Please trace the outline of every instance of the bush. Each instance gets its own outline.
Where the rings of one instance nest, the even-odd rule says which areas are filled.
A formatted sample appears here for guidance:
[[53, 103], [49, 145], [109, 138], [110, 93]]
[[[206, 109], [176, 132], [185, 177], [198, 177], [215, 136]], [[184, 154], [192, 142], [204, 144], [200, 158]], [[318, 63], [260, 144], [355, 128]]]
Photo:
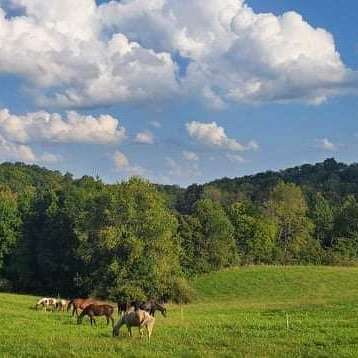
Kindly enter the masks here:
[[174, 281], [173, 286], [171, 292], [171, 300], [178, 304], [181, 303], [187, 304], [193, 301], [195, 297], [195, 291], [184, 278], [178, 278]]

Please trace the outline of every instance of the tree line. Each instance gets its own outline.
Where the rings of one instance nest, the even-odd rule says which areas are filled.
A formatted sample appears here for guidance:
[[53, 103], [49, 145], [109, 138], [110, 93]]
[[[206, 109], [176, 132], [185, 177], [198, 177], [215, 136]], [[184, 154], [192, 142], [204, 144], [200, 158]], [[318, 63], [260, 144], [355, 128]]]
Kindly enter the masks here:
[[114, 184], [105, 184], [100, 179], [87, 176], [75, 180], [71, 175], [19, 163], [4, 163], [0, 166], [0, 289], [7, 290], [67, 296], [94, 296], [113, 299], [123, 298], [138, 299], [153, 297], [166, 300], [188, 301], [194, 296], [189, 283], [192, 276], [232, 266], [252, 264], [356, 264], [358, 257], [358, 168], [355, 164], [349, 166], [329, 159], [315, 165], [298, 167], [279, 172], [269, 172], [236, 179], [224, 179], [203, 185], [193, 185], [185, 189], [174, 186], [160, 186], [138, 178]]

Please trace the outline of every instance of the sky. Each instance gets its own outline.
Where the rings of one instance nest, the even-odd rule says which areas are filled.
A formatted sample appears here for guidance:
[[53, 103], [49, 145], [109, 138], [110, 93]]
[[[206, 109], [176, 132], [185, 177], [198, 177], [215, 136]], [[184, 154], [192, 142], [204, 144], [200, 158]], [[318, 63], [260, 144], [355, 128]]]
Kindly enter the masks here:
[[314, 163], [330, 157], [349, 163], [357, 161], [358, 143], [358, 3], [354, 0], [125, 0], [121, 1], [67, 0], [0, 0], [0, 161], [20, 161], [72, 173], [77, 177], [84, 175], [98, 175], [106, 182], [116, 182], [134, 175], [140, 175], [154, 182], [185, 186], [224, 177], [236, 177], [268, 170], [277, 170], [306, 163]]

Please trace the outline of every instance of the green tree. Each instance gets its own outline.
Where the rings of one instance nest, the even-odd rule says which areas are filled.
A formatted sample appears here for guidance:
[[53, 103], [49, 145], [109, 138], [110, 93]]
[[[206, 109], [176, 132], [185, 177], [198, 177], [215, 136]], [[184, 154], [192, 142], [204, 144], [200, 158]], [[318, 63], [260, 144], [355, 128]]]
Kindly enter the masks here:
[[314, 235], [316, 239], [320, 242], [323, 247], [332, 247], [333, 235], [334, 213], [329, 203], [321, 193], [316, 193], [313, 198], [313, 206], [311, 212], [311, 217], [314, 223], [315, 227]]
[[272, 190], [267, 206], [267, 215], [275, 221], [279, 227], [278, 236], [278, 240], [283, 250], [283, 261], [286, 263], [298, 261], [301, 253], [308, 247], [311, 247], [312, 233], [314, 229], [313, 223], [307, 216], [308, 208], [301, 188], [293, 184], [281, 182]]
[[21, 220], [20, 215], [18, 208], [17, 201], [17, 196], [6, 187], [1, 187], [0, 190], [0, 270], [3, 269], [4, 259], [11, 251], [14, 247], [19, 237]]
[[95, 200], [93, 208], [89, 212], [83, 223], [78, 252], [87, 270], [82, 273], [84, 282], [92, 293], [103, 296], [139, 298], [144, 296], [170, 298], [175, 281], [181, 276], [179, 257], [179, 246], [175, 238], [177, 223], [175, 218], [165, 206], [165, 201], [152, 184], [137, 178], [133, 178], [126, 182], [111, 186]]
[[256, 213], [252, 205], [245, 201], [246, 202], [238, 202], [231, 205], [227, 210], [229, 218], [233, 226], [234, 230], [234, 238], [239, 251], [242, 255], [246, 255], [248, 252], [248, 243], [252, 237], [252, 234], [254, 229], [255, 223], [258, 219], [256, 216]]
[[251, 263], [258, 264], [270, 264], [274, 263], [279, 255], [280, 250], [277, 244], [277, 239], [278, 227], [276, 223], [266, 218], [262, 218], [256, 221], [255, 222], [252, 228], [252, 233], [250, 238], [247, 243], [247, 247], [246, 260]]
[[234, 237], [234, 229], [231, 223], [220, 204], [216, 203], [209, 199], [204, 199], [197, 202], [195, 206], [193, 215], [200, 222], [202, 235], [200, 245], [201, 246], [200, 253], [206, 260], [208, 265], [208, 269], [215, 270], [225, 267], [227, 267], [237, 262], [238, 255]]

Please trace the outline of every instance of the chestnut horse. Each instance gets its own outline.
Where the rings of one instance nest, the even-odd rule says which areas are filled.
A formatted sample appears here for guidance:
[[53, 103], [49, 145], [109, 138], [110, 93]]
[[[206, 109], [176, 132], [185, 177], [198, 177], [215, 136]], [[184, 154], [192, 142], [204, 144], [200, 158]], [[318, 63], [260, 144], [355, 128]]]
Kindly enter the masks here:
[[70, 300], [67, 306], [67, 310], [68, 312], [73, 305], [72, 316], [76, 313], [77, 318], [79, 316], [78, 311], [79, 309], [82, 310], [86, 308], [89, 304], [92, 304], [99, 303], [97, 300], [89, 298], [78, 298]]
[[83, 317], [87, 315], [90, 317], [91, 327], [93, 323], [96, 325], [96, 322], [94, 317], [101, 316], [106, 316], [107, 324], [108, 325], [109, 324], [109, 320], [111, 320], [112, 324], [112, 328], [114, 324], [114, 319], [112, 316], [114, 312], [114, 307], [110, 305], [106, 304], [88, 304], [84, 309], [79, 316], [77, 320], [78, 324], [82, 323]]

